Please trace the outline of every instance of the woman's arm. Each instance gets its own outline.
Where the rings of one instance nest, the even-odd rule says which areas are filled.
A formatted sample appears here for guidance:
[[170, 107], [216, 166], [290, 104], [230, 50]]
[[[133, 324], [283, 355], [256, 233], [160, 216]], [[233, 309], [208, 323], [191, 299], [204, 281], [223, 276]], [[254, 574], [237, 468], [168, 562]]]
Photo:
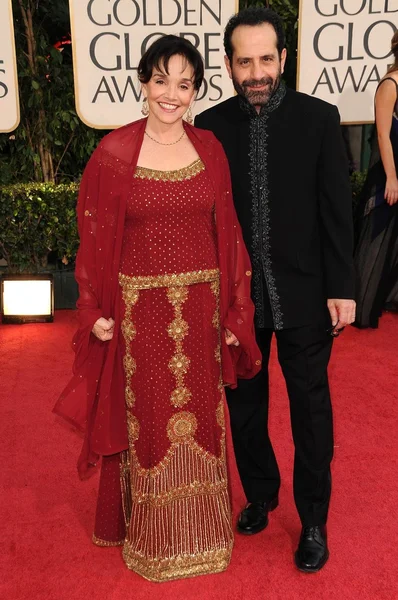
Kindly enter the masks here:
[[393, 151], [390, 136], [393, 112], [397, 97], [397, 85], [390, 79], [385, 79], [380, 86], [376, 94], [375, 103], [376, 127], [377, 125], [378, 141], [380, 150], [381, 158], [386, 176], [385, 198], [388, 204], [393, 205], [398, 201], [398, 182], [394, 159]]

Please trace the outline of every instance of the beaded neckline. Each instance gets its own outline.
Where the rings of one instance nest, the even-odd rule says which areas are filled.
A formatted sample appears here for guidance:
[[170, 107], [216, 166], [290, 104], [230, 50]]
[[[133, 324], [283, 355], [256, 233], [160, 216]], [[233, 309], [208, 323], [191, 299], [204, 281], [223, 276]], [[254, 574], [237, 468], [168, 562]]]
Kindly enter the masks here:
[[193, 178], [205, 169], [205, 166], [200, 158], [199, 158], [186, 167], [177, 170], [165, 171], [150, 169], [145, 167], [137, 166], [134, 174], [134, 178], [145, 179], [149, 179], [159, 181], [181, 181]]

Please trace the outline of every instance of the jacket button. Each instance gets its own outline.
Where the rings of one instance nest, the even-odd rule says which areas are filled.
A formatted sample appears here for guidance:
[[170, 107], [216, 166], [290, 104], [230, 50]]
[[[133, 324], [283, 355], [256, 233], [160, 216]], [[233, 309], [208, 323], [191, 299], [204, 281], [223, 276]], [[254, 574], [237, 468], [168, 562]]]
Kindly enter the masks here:
[[255, 363], [257, 366], [261, 365], [262, 360], [261, 362], [261, 360], [256, 360], [256, 363]]
[[247, 272], [246, 270], [246, 276], [251, 276], [252, 274], [252, 272], [248, 270]]

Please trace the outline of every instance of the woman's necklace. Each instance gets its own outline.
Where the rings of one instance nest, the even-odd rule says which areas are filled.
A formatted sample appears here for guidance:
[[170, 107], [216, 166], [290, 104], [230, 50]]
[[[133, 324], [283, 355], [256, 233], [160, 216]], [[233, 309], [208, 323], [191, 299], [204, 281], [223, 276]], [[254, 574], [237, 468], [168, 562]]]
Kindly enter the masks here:
[[185, 131], [183, 131], [181, 135], [176, 141], [169, 143], [164, 143], [159, 141], [154, 138], [146, 131], [145, 132], [145, 133], [150, 139], [156, 143], [164, 146], [168, 146], [177, 144], [183, 137], [185, 135]]

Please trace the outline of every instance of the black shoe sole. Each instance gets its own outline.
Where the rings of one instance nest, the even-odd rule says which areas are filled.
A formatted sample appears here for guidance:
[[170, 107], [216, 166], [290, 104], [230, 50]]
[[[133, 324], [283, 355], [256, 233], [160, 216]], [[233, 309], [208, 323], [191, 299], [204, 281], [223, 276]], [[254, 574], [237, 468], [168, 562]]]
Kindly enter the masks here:
[[295, 554], [295, 564], [298, 570], [305, 573], [316, 573], [320, 571], [323, 568], [327, 561], [329, 557], [329, 551], [327, 551], [321, 563], [315, 568], [311, 568], [302, 566], [299, 562], [297, 556], [297, 551]]
[[[254, 535], [261, 532], [262, 531], [267, 527], [269, 523], [268, 517], [265, 523], [265, 524], [249, 530], [240, 528], [238, 522], [237, 526], [237, 530], [239, 534], [250, 536], [250, 535]], [[269, 507], [268, 512], [271, 512], [277, 508], [279, 504], [278, 498], [274, 498], [269, 504]]]

